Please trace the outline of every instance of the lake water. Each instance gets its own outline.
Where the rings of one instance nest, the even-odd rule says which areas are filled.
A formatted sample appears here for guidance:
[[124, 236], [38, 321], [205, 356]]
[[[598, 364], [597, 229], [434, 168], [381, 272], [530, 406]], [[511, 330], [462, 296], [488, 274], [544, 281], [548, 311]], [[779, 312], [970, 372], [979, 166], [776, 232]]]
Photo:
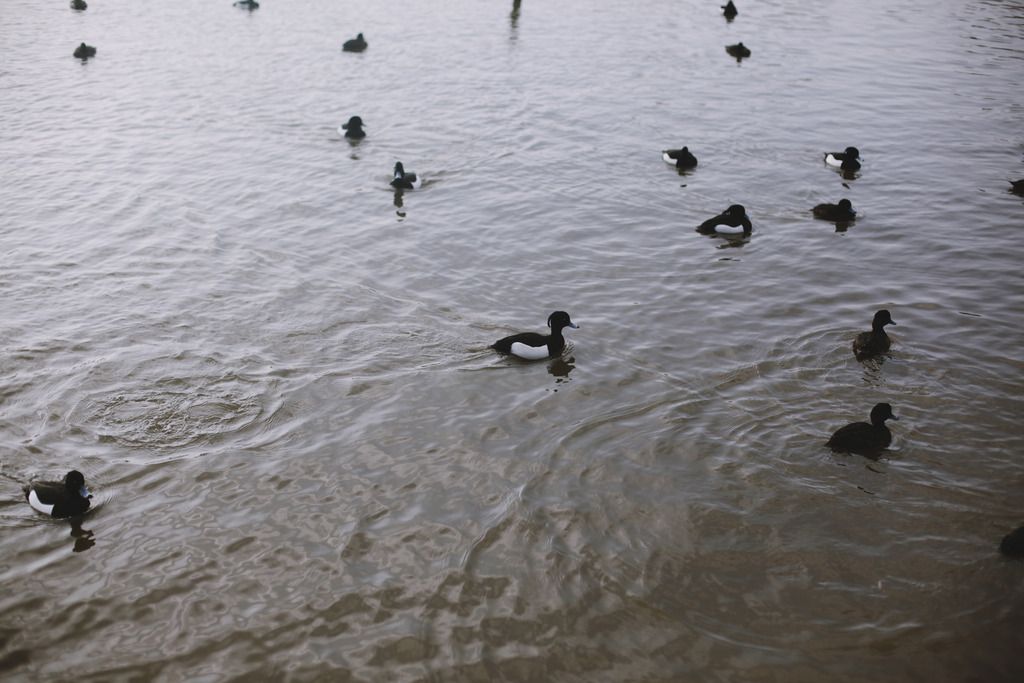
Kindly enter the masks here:
[[[94, 0], [79, 14], [60, 1], [0, 0], [0, 584], [0, 676], [6, 681], [986, 681], [1023, 680], [1024, 563], [999, 556], [1000, 537], [1024, 521], [1024, 202], [1006, 182], [1024, 176], [1024, 3], [988, 0], [741, 1], [736, 21], [725, 22], [717, 0], [645, 0], [639, 3], [451, 1], [395, 3], [266, 0], [251, 14], [224, 0], [163, 3]], [[557, 308], [580, 324], [563, 359], [528, 364], [498, 357], [487, 345], [512, 331], [539, 330]], [[79, 468], [96, 496], [81, 524], [43, 518], [26, 505], [21, 486], [35, 478], [56, 479]], [[883, 400], [894, 405], [894, 445], [877, 460], [828, 452], [827, 435]], [[893, 312], [891, 355], [858, 364], [849, 345], [880, 307]], [[749, 240], [701, 236], [693, 228], [733, 203], [744, 204], [755, 228]], [[811, 206], [850, 198], [859, 218], [845, 231], [811, 217]], [[858, 146], [865, 167], [849, 180], [823, 164], [822, 153]], [[423, 188], [397, 197], [388, 184], [396, 160], [426, 178]], [[687, 144], [701, 164], [686, 176], [661, 162], [660, 150]], [[369, 137], [352, 146], [335, 129], [358, 113]], [[342, 53], [341, 43], [362, 30], [370, 46], [363, 54]], [[742, 40], [753, 55], [739, 64], [723, 48]], [[99, 50], [84, 64], [70, 54], [82, 40]]]

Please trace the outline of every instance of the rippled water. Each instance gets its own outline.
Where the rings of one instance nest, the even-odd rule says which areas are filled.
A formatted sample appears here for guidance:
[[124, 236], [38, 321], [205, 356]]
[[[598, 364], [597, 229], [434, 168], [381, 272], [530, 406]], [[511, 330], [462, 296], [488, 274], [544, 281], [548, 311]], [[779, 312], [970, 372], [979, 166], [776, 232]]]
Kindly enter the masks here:
[[[0, 672], [5, 680], [663, 681], [1020, 680], [1024, 564], [999, 557], [998, 539], [1024, 521], [1022, 201], [1006, 182], [1024, 175], [1024, 5], [1013, 1], [740, 2], [740, 17], [727, 24], [714, 1], [530, 2], [335, 3], [266, 1], [252, 14], [219, 2], [95, 0], [80, 14], [57, 2], [0, 1], [0, 364]], [[564, 359], [531, 365], [497, 358], [486, 345], [511, 331], [537, 329], [559, 307], [581, 324]], [[54, 478], [79, 468], [97, 496], [81, 524], [38, 517], [20, 490], [32, 478]], [[879, 461], [829, 453], [821, 444], [838, 425], [865, 418], [876, 401], [893, 403], [895, 444]], [[856, 363], [848, 344], [882, 306], [893, 311], [894, 352], [880, 362]], [[745, 204], [755, 230], [748, 241], [699, 236], [692, 228], [734, 202]], [[812, 205], [846, 196], [860, 213], [845, 233], [809, 216]], [[849, 181], [822, 165], [821, 153], [858, 145], [865, 169]], [[387, 185], [396, 159], [427, 178], [423, 189], [397, 197]], [[660, 161], [660, 149], [686, 145], [701, 159], [696, 172], [681, 176]], [[335, 129], [353, 113], [365, 119], [369, 138], [351, 146]], [[363, 54], [341, 53], [340, 42], [363, 30], [371, 47]], [[742, 40], [754, 54], [738, 64], [723, 47]], [[99, 52], [84, 64], [70, 54], [84, 40]]]

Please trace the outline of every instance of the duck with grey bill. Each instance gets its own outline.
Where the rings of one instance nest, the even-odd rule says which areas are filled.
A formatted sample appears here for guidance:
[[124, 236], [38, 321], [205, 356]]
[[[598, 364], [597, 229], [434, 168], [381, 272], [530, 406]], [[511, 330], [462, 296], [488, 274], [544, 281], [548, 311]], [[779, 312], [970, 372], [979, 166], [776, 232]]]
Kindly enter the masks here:
[[338, 131], [343, 137], [350, 139], [361, 139], [367, 135], [363, 129], [364, 123], [360, 116], [353, 116], [345, 123], [341, 124]]
[[868, 456], [875, 456], [890, 445], [892, 438], [891, 432], [885, 424], [888, 419], [897, 420], [889, 403], [878, 403], [872, 409], [870, 415], [870, 423], [864, 422], [857, 422], [849, 424], [836, 430], [825, 445], [834, 451], [852, 453]]
[[560, 356], [565, 349], [565, 340], [562, 334], [564, 328], [579, 329], [571, 320], [569, 314], [563, 311], [555, 311], [549, 316], [547, 324], [551, 331], [550, 336], [532, 332], [521, 333], [502, 338], [490, 346], [499, 352], [527, 360], [540, 360]]
[[849, 146], [843, 152], [825, 153], [824, 158], [826, 164], [834, 168], [838, 168], [844, 171], [858, 171], [861, 167], [859, 151], [856, 147]]
[[26, 497], [30, 505], [36, 510], [51, 517], [62, 518], [82, 515], [89, 509], [92, 496], [85, 486], [84, 476], [76, 470], [71, 470], [65, 477], [63, 482], [33, 482], [26, 491]]
[[720, 234], [738, 234], [749, 235], [752, 231], [752, 225], [743, 206], [737, 204], [729, 207], [719, 215], [704, 222], [696, 229], [699, 233], [707, 235]]
[[402, 190], [407, 190], [418, 189], [422, 183], [422, 178], [415, 173], [405, 171], [403, 163], [399, 161], [395, 163], [393, 174], [393, 179], [390, 183], [392, 187]]
[[895, 325], [888, 310], [882, 309], [877, 311], [873, 318], [871, 331], [858, 334], [851, 345], [857, 361], [866, 360], [889, 351], [892, 342], [884, 330], [885, 326], [890, 324]]

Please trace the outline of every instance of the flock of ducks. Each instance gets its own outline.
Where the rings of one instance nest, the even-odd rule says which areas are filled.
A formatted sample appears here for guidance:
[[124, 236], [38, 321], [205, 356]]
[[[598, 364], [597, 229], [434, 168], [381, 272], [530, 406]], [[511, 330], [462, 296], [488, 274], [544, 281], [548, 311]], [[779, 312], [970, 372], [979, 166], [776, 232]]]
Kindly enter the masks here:
[[[84, 477], [78, 470], [71, 470], [61, 482], [34, 482], [24, 490], [26, 499], [35, 510], [55, 518], [77, 517], [83, 514], [90, 508], [92, 496], [86, 487]], [[546, 321], [551, 334], [527, 332], [510, 335], [496, 341], [489, 347], [500, 353], [530, 361], [559, 358], [567, 347], [563, 332], [566, 328], [579, 329], [566, 311], [553, 311]], [[891, 444], [892, 435], [885, 422], [897, 419], [890, 403], [875, 404], [870, 413], [869, 422], [854, 422], [835, 431], [825, 445], [835, 451], [861, 454], [874, 458]], [[887, 353], [892, 345], [884, 327], [896, 324], [888, 310], [883, 309], [875, 312], [871, 330], [858, 334], [853, 341], [852, 349], [857, 361], [865, 361]], [[742, 205], [734, 204], [718, 215], [703, 222], [696, 230], [702, 234], [752, 234], [752, 224]], [[812, 208], [813, 217], [841, 224], [852, 222], [857, 216], [849, 200], [844, 198], [836, 204], [820, 204]], [[849, 178], [861, 169], [860, 153], [856, 147], [850, 146], [842, 152], [824, 153], [824, 163], [840, 171]], [[687, 146], [662, 151], [663, 160], [683, 172], [696, 168], [699, 162]], [[406, 170], [400, 160], [394, 166], [391, 186], [398, 190], [412, 190], [421, 187], [422, 177]], [[1004, 537], [999, 550], [1008, 556], [1024, 557], [1024, 525]], [[366, 137], [363, 119], [353, 116], [337, 130], [346, 139], [357, 141]], [[343, 43], [342, 50], [346, 52], [363, 52], [369, 47], [362, 32]], [[739, 60], [750, 56], [751, 51], [740, 42], [726, 47], [727, 53]], [[96, 56], [96, 48], [83, 42], [74, 50], [74, 57], [84, 60]], [[720, 8], [730, 23], [740, 13], [732, 1]], [[237, 0], [233, 5], [252, 11], [260, 6], [256, 0]], [[1024, 179], [1011, 181], [1011, 192], [1024, 195]], [[88, 6], [85, 0], [70, 0], [71, 10], [84, 11]]]

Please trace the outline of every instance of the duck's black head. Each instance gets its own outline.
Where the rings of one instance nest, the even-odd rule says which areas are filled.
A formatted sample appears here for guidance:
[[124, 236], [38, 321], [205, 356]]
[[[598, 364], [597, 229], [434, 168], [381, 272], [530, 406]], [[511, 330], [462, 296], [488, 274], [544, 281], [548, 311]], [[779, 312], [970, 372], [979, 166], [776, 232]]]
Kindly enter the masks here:
[[841, 209], [848, 212], [853, 213], [852, 204], [849, 199], [844, 198], [839, 201], [837, 206]]
[[882, 309], [877, 311], [873, 318], [872, 327], [875, 330], [882, 330], [886, 324], [897, 324], [892, 319], [890, 313], [887, 309]]
[[871, 411], [870, 418], [872, 425], [879, 426], [884, 426], [886, 420], [891, 419], [898, 421], [899, 418], [894, 415], [890, 403], [877, 403]]
[[402, 177], [405, 173], [403, 164], [400, 161], [395, 163], [394, 170], [394, 175], [397, 177]]
[[733, 217], [738, 218], [742, 218], [746, 216], [745, 209], [743, 205], [736, 204], [731, 206], [724, 212]]
[[578, 329], [578, 326], [572, 322], [568, 313], [563, 311], [555, 311], [548, 317], [547, 324], [554, 332], [558, 332], [565, 327], [569, 327], [574, 329]]
[[347, 129], [351, 128], [356, 129], [362, 128], [364, 124], [362, 119], [358, 116], [352, 116], [348, 121], [343, 127]]
[[67, 473], [64, 480], [65, 489], [71, 494], [85, 498], [92, 498], [85, 486], [84, 476], [78, 470], [72, 470]]
[[359, 32], [356, 39], [361, 42], [364, 41], [363, 33]]
[[859, 159], [859, 150], [855, 147], [850, 146], [846, 148], [844, 153], [846, 160], [855, 160]]

